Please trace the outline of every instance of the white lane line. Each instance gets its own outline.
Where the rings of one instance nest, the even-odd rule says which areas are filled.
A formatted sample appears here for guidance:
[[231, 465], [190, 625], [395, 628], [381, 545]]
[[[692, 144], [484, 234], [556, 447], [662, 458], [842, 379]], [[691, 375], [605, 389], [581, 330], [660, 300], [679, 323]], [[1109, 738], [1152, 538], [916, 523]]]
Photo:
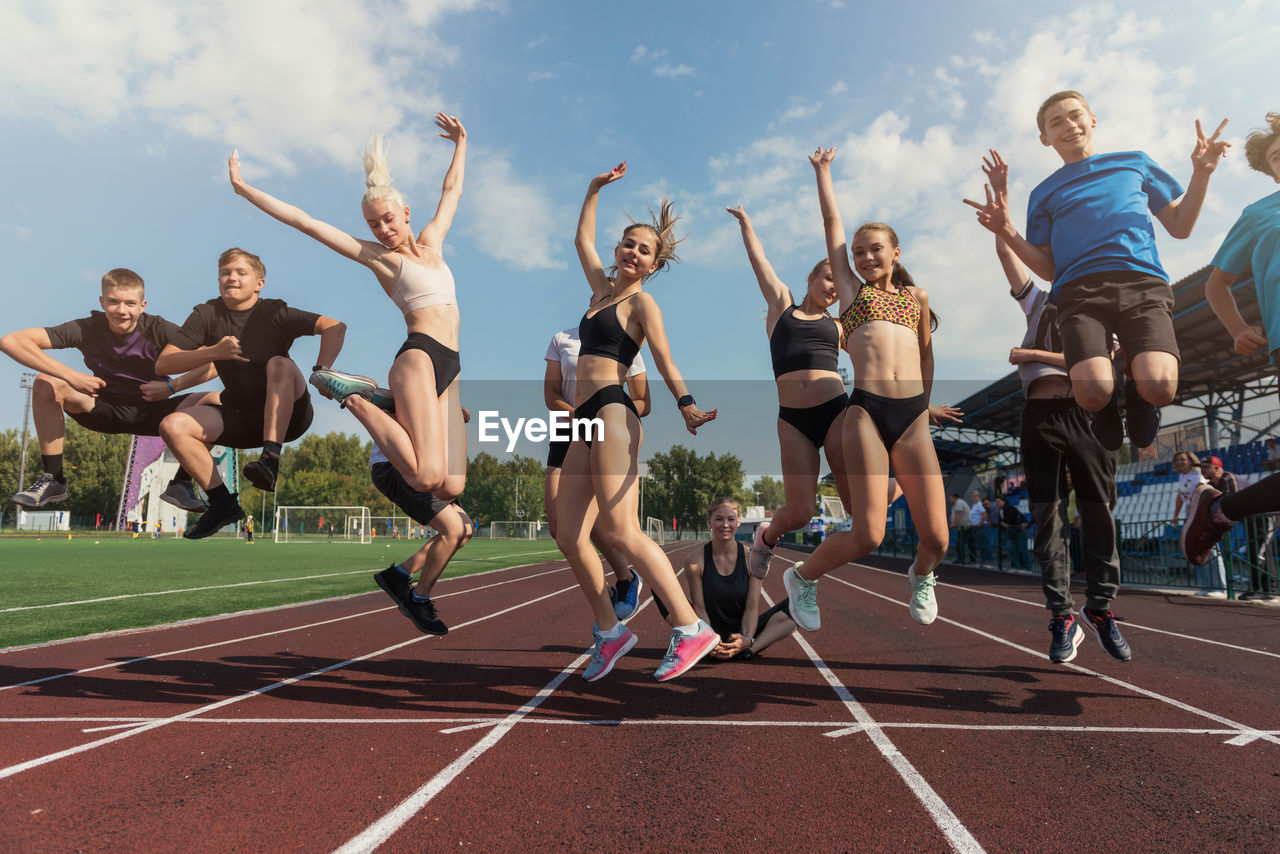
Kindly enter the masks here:
[[[1280, 745], [1280, 738], [1269, 735], [1257, 729], [1142, 687], [1072, 663], [1065, 663], [1058, 666], [1098, 678], [1125, 689], [1170, 705], [1194, 715], [1206, 718], [1233, 729], [1238, 735], [1228, 743], [1238, 742], [1238, 736], [1249, 736], [1251, 740], [1260, 738]], [[1047, 654], [954, 620], [939, 616], [936, 621], [948, 624], [1044, 660], [1049, 661]], [[855, 584], [837, 576], [827, 575], [831, 579], [864, 593], [904, 607], [909, 604]]]
[[[284, 583], [361, 574], [370, 571], [367, 569], [311, 575], [271, 579], [263, 579], [227, 584], [158, 591], [138, 592], [83, 600], [0, 608], [0, 613], [5, 613], [70, 606], [92, 604], [127, 599], [236, 588], [249, 586]], [[533, 554], [559, 554], [558, 550], [552, 549], [483, 558], [460, 558], [455, 562], [496, 560]]]
[[[1156, 628], [1124, 619], [1120, 621], [1125, 628], [1133, 628], [1195, 642], [1228, 648], [1236, 651], [1276, 658], [1280, 658], [1280, 653], [1225, 642], [1197, 636]], [[1033, 607], [1043, 610], [1044, 606], [1042, 602], [1030, 601], [1003, 594], [977, 589], [970, 587], [939, 582], [937, 586], [998, 599], [1016, 604]], [[882, 568], [855, 563], [855, 567], [869, 569], [881, 573], [900, 576], [903, 574]], [[1036, 578], [1028, 576], [1029, 580], [1034, 583]]]
[[795, 631], [794, 637], [824, 679], [834, 691], [871, 741], [921, 803], [942, 832], [953, 849], [964, 854], [976, 854], [985, 850], [949, 807], [884, 732], [882, 728], [840, 681], [801, 634]]
[[[192, 718], [290, 685], [404, 648], [436, 636], [424, 635], [351, 659], [311, 671], [302, 675], [288, 678], [254, 690], [199, 707], [171, 717], [160, 719], [120, 733], [0, 769], [0, 781], [63, 758], [75, 755], [126, 739], [167, 725]], [[577, 584], [460, 624], [454, 630], [460, 629], [490, 620], [578, 588]]]
[[336, 854], [354, 854], [358, 852], [372, 852], [385, 842], [462, 772], [499, 741], [521, 720], [531, 713], [559, 687], [567, 677], [587, 661], [588, 656], [585, 652], [566, 667], [531, 699], [492, 728], [488, 734], [401, 802], [387, 814], [336, 850]]
[[[55, 680], [167, 657], [299, 631], [388, 611], [396, 609], [394, 605], [313, 623], [230, 639], [168, 652], [158, 653], [43, 677], [23, 682], [0, 686], [0, 691], [29, 686]], [[463, 595], [505, 585], [517, 583], [567, 570], [567, 566], [540, 572], [514, 579], [510, 579], [463, 590], [439, 594], [431, 598], [438, 599]], [[242, 612], [236, 616], [245, 616], [278, 609], [269, 608], [258, 611]], [[376, 590], [362, 595], [376, 595], [381, 592]], [[526, 563], [525, 567], [538, 565]], [[187, 622], [173, 625], [187, 625]]]

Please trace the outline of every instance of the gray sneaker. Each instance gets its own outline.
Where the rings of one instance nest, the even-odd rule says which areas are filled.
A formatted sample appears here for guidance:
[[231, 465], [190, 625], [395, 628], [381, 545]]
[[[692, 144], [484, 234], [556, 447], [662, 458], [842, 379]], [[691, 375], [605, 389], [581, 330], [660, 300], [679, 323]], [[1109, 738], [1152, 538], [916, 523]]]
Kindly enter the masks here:
[[783, 577], [784, 587], [788, 595], [790, 616], [800, 628], [810, 631], [818, 630], [820, 626], [820, 613], [817, 603], [817, 581], [810, 581], [802, 577], [797, 570], [803, 563], [798, 563], [784, 571]]
[[187, 512], [203, 513], [208, 507], [207, 503], [197, 495], [193, 481], [180, 481], [174, 480], [169, 483], [164, 491], [160, 496], [161, 500], [171, 505]]
[[357, 396], [370, 400], [377, 389], [377, 382], [367, 377], [338, 371], [331, 369], [316, 370], [310, 375], [309, 382], [325, 396], [343, 405], [348, 397]]
[[58, 482], [51, 473], [45, 472], [29, 487], [13, 496], [11, 500], [16, 504], [28, 508], [38, 508], [53, 503], [64, 501], [69, 497], [64, 483]]

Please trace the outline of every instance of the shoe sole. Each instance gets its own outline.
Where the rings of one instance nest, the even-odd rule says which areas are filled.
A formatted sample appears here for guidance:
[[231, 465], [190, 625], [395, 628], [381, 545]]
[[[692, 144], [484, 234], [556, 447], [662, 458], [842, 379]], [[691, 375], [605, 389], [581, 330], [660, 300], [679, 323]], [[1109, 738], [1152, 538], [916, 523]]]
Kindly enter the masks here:
[[1111, 650], [1107, 648], [1101, 636], [1101, 632], [1093, 625], [1091, 620], [1084, 614], [1084, 609], [1082, 608], [1078, 616], [1078, 621], [1084, 625], [1093, 635], [1097, 640], [1103, 651], [1110, 657], [1118, 661], [1125, 662], [1131, 660], [1131, 653], [1129, 658], [1120, 658], [1113, 654]]
[[206, 538], [211, 536], [227, 526], [245, 519], [247, 515], [242, 508], [237, 508], [240, 510], [239, 514], [230, 516], [206, 533], [192, 534], [191, 529], [185, 530], [182, 535], [184, 539], [195, 540]]
[[629, 632], [630, 636], [623, 644], [620, 650], [615, 654], [601, 671], [593, 676], [587, 677], [584, 670], [584, 680], [590, 682], [594, 682], [599, 680], [610, 673], [618, 661], [629, 652], [632, 650], [638, 641], [638, 636], [633, 633]]
[[712, 632], [709, 640], [701, 651], [700, 651], [682, 666], [675, 669], [660, 677], [655, 674], [655, 679], [660, 682], [668, 681], [681, 675], [693, 667], [714, 649], [720, 643], [720, 638], [718, 634]]
[[1050, 653], [1050, 661], [1053, 663], [1067, 663], [1075, 659], [1077, 656], [1079, 646], [1083, 643], [1084, 637], [1084, 629], [1079, 628], [1078, 622], [1076, 622], [1077, 630], [1075, 634], [1075, 639], [1072, 643], [1070, 651], [1066, 657], [1060, 658], [1055, 658]]
[[60, 495], [46, 498], [34, 503], [23, 500], [18, 500], [17, 496], [11, 499], [14, 504], [29, 509], [38, 509], [47, 505], [62, 502], [69, 499], [69, 494], [64, 492]]
[[272, 477], [269, 480], [267, 475], [262, 472], [260, 468], [251, 466], [246, 466], [244, 470], [244, 476], [254, 487], [264, 492], [275, 492], [276, 478]]
[[783, 583], [789, 599], [788, 606], [788, 613], [797, 626], [806, 631], [815, 631], [820, 629], [820, 617], [818, 623], [811, 628], [807, 626], [798, 618], [794, 604], [797, 600], [797, 596], [792, 589], [791, 582], [793, 575], [798, 575], [794, 567], [790, 567], [783, 575]]

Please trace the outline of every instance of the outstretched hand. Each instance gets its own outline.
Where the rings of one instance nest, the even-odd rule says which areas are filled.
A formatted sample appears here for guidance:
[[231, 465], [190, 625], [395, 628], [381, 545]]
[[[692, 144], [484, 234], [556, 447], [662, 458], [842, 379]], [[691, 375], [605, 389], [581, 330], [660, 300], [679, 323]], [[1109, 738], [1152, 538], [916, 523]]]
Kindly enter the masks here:
[[455, 116], [445, 114], [438, 111], [434, 116], [434, 122], [443, 132], [439, 136], [453, 141], [456, 145], [466, 139], [466, 131], [459, 119]]
[[228, 161], [228, 165], [230, 181], [233, 187], [237, 190], [245, 185], [240, 173], [240, 162], [238, 154], [238, 150], [233, 150]]
[[1219, 136], [1228, 123], [1229, 119], [1223, 119], [1210, 137], [1205, 137], [1201, 123], [1198, 118], [1195, 123], [1197, 139], [1191, 157], [1193, 164], [1193, 171], [1210, 174], [1214, 171], [1227, 150], [1231, 147], [1231, 143], [1224, 140], [1219, 140]]
[[836, 147], [824, 148], [820, 146], [809, 158], [810, 163], [816, 169], [828, 167], [835, 158], [836, 154]]
[[978, 223], [998, 236], [1005, 236], [1013, 230], [1007, 200], [1007, 192], [993, 192], [991, 184], [985, 184], [986, 199], [985, 203], [976, 202], [966, 198], [962, 202], [976, 209]]
[[736, 208], [730, 208], [726, 206], [726, 211], [736, 219], [740, 225], [750, 225], [750, 221], [749, 217], [741, 204]]
[[623, 177], [627, 171], [627, 164], [624, 160], [607, 173], [602, 173], [592, 178], [590, 184], [591, 189], [598, 189]]
[[989, 149], [990, 161], [987, 157], [983, 157], [983, 172], [987, 176], [988, 182], [994, 192], [1002, 194], [1007, 198], [1008, 192], [1008, 181], [1009, 169], [1007, 164], [995, 149]]
[[930, 423], [935, 426], [942, 426], [946, 423], [962, 423], [962, 417], [964, 413], [959, 409], [950, 405], [932, 405], [928, 407], [928, 415]]
[[680, 411], [685, 421], [687, 430], [693, 435], [697, 435], [697, 428], [710, 421], [715, 419], [718, 414], [718, 410], [713, 410], [709, 412], [704, 412], [699, 410], [692, 404], [681, 409]]

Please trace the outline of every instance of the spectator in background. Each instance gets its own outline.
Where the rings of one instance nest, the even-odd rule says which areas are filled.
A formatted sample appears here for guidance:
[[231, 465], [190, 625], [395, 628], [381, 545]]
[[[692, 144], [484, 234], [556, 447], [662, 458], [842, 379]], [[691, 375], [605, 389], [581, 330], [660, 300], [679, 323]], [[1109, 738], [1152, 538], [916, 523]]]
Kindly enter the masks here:
[[[1179, 476], [1179, 480], [1172, 523], [1177, 526], [1184, 504], [1189, 508], [1191, 497], [1197, 487], [1208, 482], [1201, 470], [1201, 461], [1193, 451], [1184, 450], [1176, 453], [1171, 464]], [[1204, 565], [1196, 567], [1197, 582], [1199, 586], [1198, 595], [1207, 596], [1225, 596], [1225, 569], [1220, 552], [1215, 546], [1215, 551]]]
[[1268, 457], [1263, 463], [1263, 468], [1269, 471], [1274, 471], [1280, 468], [1280, 446], [1275, 437], [1268, 437], [1265, 443], [1267, 451]]
[[971, 533], [979, 554], [981, 568], [990, 568], [993, 555], [990, 541], [991, 525], [989, 511], [990, 501], [982, 496], [975, 490], [970, 493], [970, 513]]
[[[1274, 522], [1272, 516], [1261, 516], [1244, 520], [1248, 534], [1249, 561], [1251, 574], [1251, 589], [1237, 597], [1242, 600], [1270, 601], [1274, 598], [1270, 592], [1271, 580], [1265, 568], [1267, 546], [1274, 532]], [[1209, 484], [1224, 496], [1236, 494], [1240, 487], [1237, 475], [1224, 470], [1220, 457], [1212, 456], [1200, 463], [1200, 472]]]
[[1007, 486], [1008, 478], [1003, 467], [999, 467], [993, 483], [993, 493], [996, 498], [1002, 498], [1007, 496]]
[[1029, 558], [1025, 541], [1027, 524], [1023, 516], [1018, 510], [1005, 496], [1001, 495], [995, 501], [999, 514], [999, 527], [1003, 538], [1007, 544], [1011, 567], [1022, 569], [1029, 569]]
[[970, 526], [969, 520], [970, 506], [960, 497], [959, 493], [951, 493], [950, 527], [953, 531], [952, 539], [955, 545], [955, 559], [957, 563], [967, 563], [968, 534], [964, 533]]

